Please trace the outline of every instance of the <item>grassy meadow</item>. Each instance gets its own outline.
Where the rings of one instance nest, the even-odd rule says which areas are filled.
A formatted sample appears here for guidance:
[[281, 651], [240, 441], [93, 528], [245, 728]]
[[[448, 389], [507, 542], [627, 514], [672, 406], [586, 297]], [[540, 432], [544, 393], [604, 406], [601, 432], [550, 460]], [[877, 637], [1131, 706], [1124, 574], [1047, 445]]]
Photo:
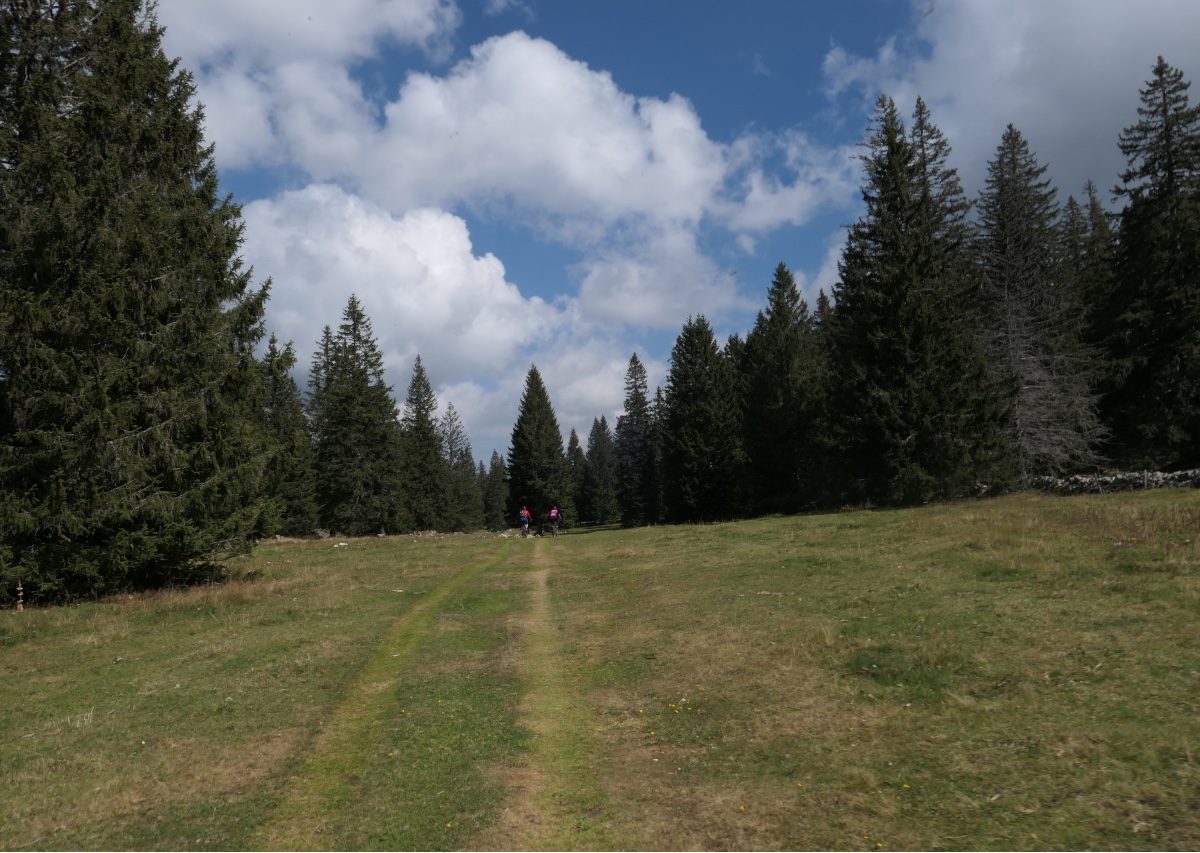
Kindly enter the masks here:
[[1195, 849], [1200, 847], [1200, 491], [1165, 491], [1071, 498], [1025, 495], [900, 511], [859, 511], [702, 526], [586, 531], [527, 541], [488, 534], [265, 543], [223, 584], [0, 616], [0, 849], [315, 849], [809, 849]]

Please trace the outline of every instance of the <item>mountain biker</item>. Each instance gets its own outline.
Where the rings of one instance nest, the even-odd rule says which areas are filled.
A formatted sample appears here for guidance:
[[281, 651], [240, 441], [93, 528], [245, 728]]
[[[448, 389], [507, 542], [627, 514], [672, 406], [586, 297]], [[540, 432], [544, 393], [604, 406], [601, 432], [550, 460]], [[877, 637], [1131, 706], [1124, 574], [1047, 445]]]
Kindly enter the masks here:
[[522, 537], [527, 538], [529, 534], [529, 528], [531, 517], [530, 511], [527, 506], [523, 506], [518, 514], [522, 530]]
[[557, 536], [557, 530], [561, 515], [557, 505], [553, 505], [549, 512], [549, 519], [553, 533]]

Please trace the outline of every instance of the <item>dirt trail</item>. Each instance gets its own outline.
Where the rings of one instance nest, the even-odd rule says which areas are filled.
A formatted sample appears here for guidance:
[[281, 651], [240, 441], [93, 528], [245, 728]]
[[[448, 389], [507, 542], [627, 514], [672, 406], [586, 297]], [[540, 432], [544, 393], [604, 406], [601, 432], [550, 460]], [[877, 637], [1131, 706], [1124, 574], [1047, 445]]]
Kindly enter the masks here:
[[369, 758], [374, 745], [373, 730], [392, 704], [395, 682], [432, 624], [433, 617], [445, 600], [473, 578], [503, 563], [511, 547], [507, 542], [493, 560], [453, 576], [405, 613], [382, 639], [364, 668], [348, 686], [343, 698], [325, 722], [306, 761], [292, 779], [278, 807], [256, 833], [257, 847], [268, 849], [323, 849], [337, 842], [329, 835], [332, 819], [354, 794], [354, 774]]
[[599, 812], [592, 798], [591, 765], [582, 751], [588, 743], [587, 719], [578, 685], [574, 684], [563, 658], [562, 641], [554, 622], [550, 579], [556, 568], [552, 565], [552, 546], [541, 540], [535, 541], [530, 561], [533, 569], [527, 576], [530, 587], [530, 606], [519, 624], [525, 636], [521, 669], [527, 688], [519, 710], [521, 723], [532, 735], [527, 760], [522, 765], [502, 770], [510, 790], [509, 802], [495, 825], [467, 844], [468, 849], [539, 850], [586, 849], [604, 845], [596, 843], [592, 817]]

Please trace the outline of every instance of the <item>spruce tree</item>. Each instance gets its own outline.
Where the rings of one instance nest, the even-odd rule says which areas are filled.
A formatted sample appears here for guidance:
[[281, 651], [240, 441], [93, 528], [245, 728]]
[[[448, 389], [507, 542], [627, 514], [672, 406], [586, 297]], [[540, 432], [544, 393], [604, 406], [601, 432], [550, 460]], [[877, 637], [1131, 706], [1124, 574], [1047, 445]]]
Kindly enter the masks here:
[[747, 337], [739, 373], [744, 377], [741, 392], [749, 497], [754, 512], [796, 511], [814, 500], [814, 446], [820, 395], [820, 368], [813, 321], [788, 269], [782, 261], [777, 267], [768, 294], [767, 308], [758, 314], [754, 328]]
[[409, 520], [416, 530], [435, 530], [441, 528], [447, 511], [449, 474], [442, 441], [435, 418], [437, 401], [419, 355], [415, 359], [412, 376], [408, 388], [401, 425], [404, 450], [404, 493], [408, 509]]
[[981, 274], [985, 336], [995, 376], [1010, 389], [1007, 430], [1022, 484], [1037, 475], [1058, 474], [1097, 462], [1095, 449], [1103, 435], [1091, 390], [1095, 357], [1083, 344], [1080, 323], [1085, 308], [1070, 271], [1070, 259], [1062, 257], [1062, 228], [1081, 229], [1083, 222], [1080, 210], [1069, 211], [1065, 224], [1060, 222], [1055, 190], [1021, 133], [1010, 123], [989, 166], [985, 189], [980, 193], [977, 250]]
[[515, 513], [510, 515], [508, 511], [509, 501], [509, 486], [506, 466], [504, 460], [498, 452], [493, 450], [486, 476], [483, 493], [484, 515], [485, 527], [490, 530], [503, 530], [510, 526], [510, 519], [515, 519]]
[[[1115, 237], [1110, 222], [1110, 216], [1099, 199], [1096, 186], [1090, 179], [1084, 186], [1086, 227], [1082, 249], [1078, 254], [1078, 265], [1072, 268], [1076, 291], [1085, 308], [1083, 316], [1083, 340], [1101, 355], [1106, 354], [1106, 344], [1114, 327], [1106, 309], [1112, 302], [1115, 284]], [[1107, 365], [1103, 363], [1100, 380], [1106, 381]]]
[[508, 455], [509, 497], [508, 518], [515, 521], [519, 509], [527, 505], [536, 524], [543, 522], [552, 505], [557, 505], [568, 520], [576, 518], [570, 477], [558, 422], [546, 390], [536, 366], [532, 366], [528, 372]]
[[272, 335], [261, 364], [263, 388], [263, 424], [271, 443], [272, 455], [265, 474], [264, 491], [270, 506], [259, 519], [259, 535], [283, 534], [300, 535], [311, 533], [317, 523], [312, 447], [299, 390], [290, 372], [296, 361], [291, 341], [280, 351], [276, 337]]
[[814, 331], [820, 335], [824, 334], [828, 328], [833, 309], [828, 295], [821, 289], [819, 293], [813, 315]]
[[385, 383], [382, 358], [369, 319], [357, 297], [351, 294], [336, 335], [326, 328], [318, 345], [310, 375], [310, 420], [312, 427], [319, 521], [327, 529], [347, 535], [391, 533], [412, 528], [403, 495], [403, 448], [397, 409], [390, 386]]
[[618, 416], [615, 441], [617, 457], [618, 493], [622, 523], [627, 526], [642, 524], [656, 520], [649, 517], [652, 500], [654, 454], [650, 406], [648, 398], [648, 380], [645, 368], [635, 352], [630, 359], [625, 381], [624, 413]]
[[453, 405], [448, 403], [446, 412], [439, 422], [439, 429], [448, 479], [446, 509], [443, 515], [442, 529], [453, 531], [465, 531], [475, 529], [480, 526], [483, 516], [483, 503], [482, 480], [477, 474], [475, 461], [466, 431]]
[[646, 524], [661, 524], [666, 518], [666, 501], [664, 491], [665, 478], [663, 464], [663, 455], [666, 415], [667, 411], [665, 395], [661, 386], [656, 386], [655, 393], [650, 405], [650, 421], [649, 444], [646, 469], [647, 479], [644, 485], [644, 492], [646, 496]]
[[914, 503], [969, 493], [977, 481], [993, 475], [1002, 447], [1000, 403], [985, 375], [983, 358], [976, 336], [977, 320], [969, 311], [965, 213], [967, 206], [954, 171], [947, 164], [949, 147], [918, 99], [911, 142], [890, 98], [879, 98], [863, 159], [865, 215], [851, 227], [834, 291], [835, 307], [829, 320], [830, 374], [828, 400], [831, 438], [838, 449], [842, 498], [887, 504]]
[[830, 330], [834, 308], [827, 293], [820, 289], [812, 316], [811, 346], [815, 397], [815, 411], [810, 427], [811, 444], [809, 451], [808, 501], [814, 506], [832, 506], [841, 496], [841, 490], [835, 484], [839, 476], [838, 465], [839, 452], [836, 446], [836, 430], [832, 429], [829, 397], [831, 360]]
[[1102, 405], [1114, 433], [1115, 452], [1127, 466], [1162, 468], [1200, 466], [1200, 106], [1190, 106], [1183, 74], [1159, 57], [1147, 86], [1140, 93], [1139, 120], [1120, 135], [1120, 148], [1128, 163], [1114, 192], [1122, 200], [1116, 256], [1116, 285], [1106, 310], [1113, 319], [1106, 343], [1114, 366]]
[[326, 435], [326, 404], [329, 381], [328, 372], [333, 367], [335, 356], [335, 342], [332, 330], [327, 324], [323, 329], [311, 359], [308, 377], [309, 390], [306, 402], [306, 410], [311, 436], [320, 437]]
[[[750, 353], [748, 343], [749, 335], [744, 341], [738, 333], [733, 333], [726, 340], [723, 350], [724, 355], [732, 370], [735, 394], [744, 407], [750, 388], [750, 384], [753, 377], [750, 365]], [[760, 320], [762, 312], [758, 312]]]
[[590, 518], [590, 510], [586, 493], [586, 477], [587, 460], [576, 431], [573, 427], [569, 436], [566, 453], [574, 505], [580, 521]]
[[685, 324], [672, 350], [666, 390], [666, 408], [663, 427], [663, 470], [667, 517], [671, 521], [706, 521], [736, 517], [742, 510], [739, 499], [743, 460], [740, 417], [734, 389], [734, 374], [728, 359], [719, 348], [706, 318], [699, 314]]
[[[1059, 236], [1060, 242], [1059, 259], [1065, 268], [1063, 275], [1069, 279], [1071, 287], [1078, 292], [1082, 292], [1084, 279], [1083, 270], [1087, 251], [1088, 235], [1088, 224], [1086, 214], [1074, 195], [1069, 195], [1064, 205], [1060, 219]], [[1086, 329], [1086, 321], [1080, 327]], [[1085, 315], [1081, 320], [1087, 320]]]
[[1109, 215], [1100, 202], [1095, 184], [1090, 180], [1084, 185], [1084, 206], [1071, 195], [1064, 207], [1060, 228], [1060, 256], [1064, 269], [1064, 279], [1081, 308], [1078, 320], [1078, 336], [1097, 356], [1095, 385], [1102, 385], [1107, 379], [1106, 343], [1113, 329], [1108, 309], [1113, 300], [1115, 239], [1109, 223]]
[[597, 524], [609, 524], [620, 520], [620, 508], [617, 496], [617, 460], [614, 440], [605, 416], [593, 420], [588, 440], [583, 492], [586, 496], [586, 505], [579, 509], [582, 520]]
[[490, 529], [489, 526], [486, 502], [486, 497], [488, 481], [488, 469], [482, 460], [477, 461], [476, 476], [476, 488], [480, 499], [479, 508], [479, 515], [474, 526], [483, 529]]
[[58, 3], [7, 3], [0, 10], [4, 47], [0, 54], [0, 247], [0, 601], [11, 600], [16, 580], [23, 582], [27, 601], [47, 602], [214, 577], [223, 558], [248, 548], [260, 515], [262, 478], [269, 452], [259, 424], [262, 384], [253, 351], [259, 339], [267, 287], [254, 289], [238, 255], [243, 231], [238, 205], [220, 196], [211, 147], [205, 145], [192, 77], [161, 52], [162, 31], [149, 6], [137, 0], [64, 0]]

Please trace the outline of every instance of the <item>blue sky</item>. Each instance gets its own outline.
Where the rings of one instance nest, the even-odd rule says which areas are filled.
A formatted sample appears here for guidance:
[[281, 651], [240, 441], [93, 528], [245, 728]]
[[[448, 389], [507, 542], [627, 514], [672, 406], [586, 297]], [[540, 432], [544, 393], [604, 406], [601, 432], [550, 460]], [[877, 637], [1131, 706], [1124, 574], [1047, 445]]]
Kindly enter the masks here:
[[336, 326], [349, 294], [358, 294], [374, 324], [395, 393], [401, 403], [418, 352], [444, 405], [452, 402], [468, 428], [476, 457], [506, 450], [527, 369], [539, 365], [565, 433], [575, 427], [585, 439], [593, 417], [618, 415], [630, 352], [647, 362], [653, 385], [663, 381], [674, 336], [690, 314], [706, 313], [721, 336], [749, 329], [778, 261], [788, 263], [809, 299], [834, 282], [844, 226], [858, 217], [858, 149], [876, 95], [889, 93], [906, 113], [919, 93], [950, 140], [964, 184], [973, 197], [1006, 123], [1020, 127], [1066, 198], [1091, 177], [1107, 194], [1121, 167], [1116, 136], [1136, 118], [1137, 94], [1159, 53], [1195, 80], [1200, 4], [1186, 0], [1132, 3], [1024, 0], [834, 2], [558, 0], [159, 0], [167, 51], [193, 70], [223, 185], [243, 206], [246, 262], [273, 284], [267, 327], [298, 349], [300, 382], [322, 325]]

